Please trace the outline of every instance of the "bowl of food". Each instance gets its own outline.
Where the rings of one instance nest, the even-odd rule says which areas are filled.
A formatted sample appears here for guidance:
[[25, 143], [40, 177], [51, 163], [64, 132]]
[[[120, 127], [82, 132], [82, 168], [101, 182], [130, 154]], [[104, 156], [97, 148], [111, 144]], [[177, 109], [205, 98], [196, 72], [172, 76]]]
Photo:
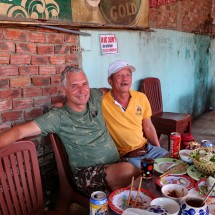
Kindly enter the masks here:
[[188, 195], [188, 188], [187, 190], [186, 186], [177, 184], [167, 184], [163, 186], [161, 190], [164, 197], [166, 197], [174, 200], [180, 204], [181, 204], [182, 200]]
[[209, 148], [199, 148], [192, 151], [191, 155], [193, 162], [193, 163], [197, 170], [205, 174], [206, 175], [214, 175], [215, 173], [215, 155], [214, 151]]
[[163, 197], [158, 197], [160, 198], [156, 198], [151, 201], [150, 205], [157, 205], [161, 206], [161, 207], [166, 209], [169, 215], [178, 215], [179, 211], [180, 211], [180, 207], [178, 203], [174, 200], [169, 198]]
[[181, 159], [182, 160], [187, 163], [190, 164], [192, 164], [193, 163], [191, 155], [192, 151], [192, 150], [187, 149], [183, 149], [179, 151], [179, 156]]

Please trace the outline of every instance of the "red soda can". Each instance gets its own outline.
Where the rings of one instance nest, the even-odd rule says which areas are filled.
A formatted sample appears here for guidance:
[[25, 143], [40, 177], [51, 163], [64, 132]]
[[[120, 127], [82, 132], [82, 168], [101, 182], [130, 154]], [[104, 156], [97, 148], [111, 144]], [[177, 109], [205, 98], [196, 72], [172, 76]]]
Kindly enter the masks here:
[[179, 153], [181, 141], [181, 134], [177, 132], [172, 132], [170, 136], [170, 157], [173, 158], [177, 158], [179, 157]]

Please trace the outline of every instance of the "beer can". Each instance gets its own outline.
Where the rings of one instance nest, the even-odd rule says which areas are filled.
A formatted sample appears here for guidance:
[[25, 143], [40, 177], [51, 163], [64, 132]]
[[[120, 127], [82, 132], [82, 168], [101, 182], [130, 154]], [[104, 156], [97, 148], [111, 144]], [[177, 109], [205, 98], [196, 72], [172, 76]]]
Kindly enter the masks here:
[[202, 148], [203, 147], [212, 148], [213, 146], [213, 145], [212, 141], [208, 140], [202, 140], [201, 143]]
[[179, 153], [181, 141], [181, 134], [177, 132], [172, 132], [170, 136], [170, 157], [173, 158], [177, 158], [179, 157]]
[[101, 191], [96, 191], [91, 194], [90, 203], [90, 215], [108, 215], [108, 201], [105, 193]]

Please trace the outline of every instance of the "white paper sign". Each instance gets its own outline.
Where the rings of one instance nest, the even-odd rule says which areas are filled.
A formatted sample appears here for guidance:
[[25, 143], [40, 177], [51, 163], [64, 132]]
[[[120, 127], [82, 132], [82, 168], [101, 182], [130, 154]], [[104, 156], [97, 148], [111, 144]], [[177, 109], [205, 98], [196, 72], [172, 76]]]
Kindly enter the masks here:
[[115, 35], [113, 34], [102, 34], [104, 35], [100, 35], [100, 40], [102, 55], [111, 54], [117, 54], [118, 52], [118, 48], [117, 39]]

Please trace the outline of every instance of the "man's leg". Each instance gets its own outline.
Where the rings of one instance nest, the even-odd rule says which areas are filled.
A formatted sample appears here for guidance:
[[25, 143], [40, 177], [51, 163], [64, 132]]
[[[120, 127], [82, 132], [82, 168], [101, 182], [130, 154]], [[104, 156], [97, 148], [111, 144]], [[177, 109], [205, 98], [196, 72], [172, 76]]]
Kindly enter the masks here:
[[155, 145], [148, 144], [147, 147], [147, 153], [145, 155], [141, 156], [134, 157], [132, 158], [128, 158], [128, 162], [132, 164], [137, 168], [140, 170], [141, 170], [141, 163], [140, 163], [142, 158], [152, 158], [154, 159], [163, 157], [167, 155], [168, 153], [168, 151], [161, 147], [153, 146]]
[[152, 158], [154, 159], [163, 157], [167, 155], [168, 153], [168, 151], [161, 147], [153, 146], [155, 145], [148, 144], [147, 150], [148, 150], [147, 154], [146, 155], [147, 158]]
[[140, 176], [140, 170], [139, 170], [131, 164], [127, 162], [120, 162], [122, 163], [118, 163], [107, 166], [105, 170], [106, 176], [106, 180], [108, 184], [109, 187], [112, 191], [117, 189], [120, 188], [128, 186], [131, 182], [132, 177], [133, 175], [135, 179]]
[[138, 157], [128, 158], [127, 158], [129, 163], [130, 163], [140, 170], [141, 170], [141, 159], [145, 156], [136, 156]]

